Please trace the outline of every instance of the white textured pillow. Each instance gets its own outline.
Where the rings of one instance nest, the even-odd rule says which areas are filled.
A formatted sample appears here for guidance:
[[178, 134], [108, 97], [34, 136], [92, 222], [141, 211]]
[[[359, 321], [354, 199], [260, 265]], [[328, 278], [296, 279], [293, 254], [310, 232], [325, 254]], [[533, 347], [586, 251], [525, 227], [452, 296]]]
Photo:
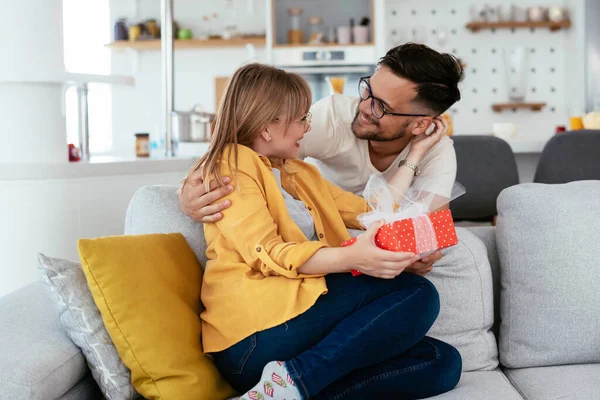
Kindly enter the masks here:
[[461, 354], [464, 371], [495, 370], [498, 365], [498, 350], [494, 334], [491, 330], [494, 319], [492, 274], [485, 245], [477, 236], [463, 228], [456, 228], [459, 243], [443, 251], [443, 258], [434, 265], [432, 272], [426, 276], [436, 287], [440, 296], [440, 314], [427, 335], [453, 345]]
[[47, 257], [38, 253], [39, 267], [42, 273], [42, 280], [47, 287], [58, 308], [60, 319], [70, 338], [82, 351], [94, 378], [104, 396], [110, 400], [127, 400], [139, 398], [131, 382], [130, 370], [125, 366], [105, 328], [101, 315], [95, 304], [80, 263], [54, 258]]
[[600, 240], [600, 181], [589, 180], [556, 185], [534, 184], [523, 184], [504, 190], [498, 198], [497, 244], [501, 267], [501, 302], [500, 351], [502, 365], [512, 368], [538, 367], [554, 365], [596, 363], [600, 362], [600, 263], [598, 259], [598, 251]]

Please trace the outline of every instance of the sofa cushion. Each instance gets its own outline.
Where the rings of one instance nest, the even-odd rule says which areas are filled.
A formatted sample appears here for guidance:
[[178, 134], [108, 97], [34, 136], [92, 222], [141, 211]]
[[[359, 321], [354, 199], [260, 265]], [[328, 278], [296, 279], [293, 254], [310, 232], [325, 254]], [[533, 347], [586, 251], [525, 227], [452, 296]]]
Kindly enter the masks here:
[[600, 261], [596, 250], [600, 241], [600, 230], [597, 225], [600, 220], [600, 181], [580, 181], [561, 185], [523, 184], [504, 190], [498, 200], [497, 244], [501, 265], [501, 307], [500, 352], [501, 362], [504, 366], [512, 368], [600, 362]]
[[211, 359], [203, 353], [201, 341], [201, 322], [199, 316], [202, 309], [201, 296], [202, 269], [181, 233], [119, 236], [79, 240], [78, 247], [82, 264], [91, 292], [100, 311], [107, 330], [125, 364], [131, 371], [132, 381], [137, 391], [147, 399], [210, 400], [224, 399], [234, 394], [233, 389], [225, 382]]
[[496, 233], [496, 228], [493, 226], [473, 226], [466, 229], [482, 240], [487, 250], [487, 254], [491, 269], [494, 295], [493, 299], [494, 307], [494, 324], [492, 328], [494, 334], [498, 339], [500, 315], [500, 293], [501, 289], [500, 278], [500, 264], [497, 252]]
[[108, 400], [127, 400], [139, 397], [132, 384], [130, 372], [121, 359], [105, 327], [99, 310], [94, 301], [80, 263], [49, 257], [38, 253], [39, 266], [42, 278], [52, 297], [60, 316], [60, 320], [72, 341], [82, 350], [92, 374], [103, 394]]
[[0, 299], [0, 399], [25, 399], [38, 400], [56, 399], [66, 393], [82, 379], [88, 372], [85, 360], [79, 348], [73, 344], [63, 329], [57, 312], [42, 283], [38, 282], [27, 286]]
[[[523, 400], [523, 398], [509, 382], [506, 376], [498, 369], [491, 371], [487, 371], [467, 372], [463, 373], [459, 382], [454, 390], [428, 399], [432, 400]], [[553, 397], [547, 397], [543, 399], [555, 398]]]
[[435, 264], [433, 270], [427, 277], [436, 287], [439, 293], [441, 305], [439, 315], [428, 335], [446, 342], [457, 348], [461, 354], [463, 362], [463, 371], [492, 370], [498, 368], [498, 352], [495, 337], [491, 330], [494, 320], [492, 278], [486, 247], [480, 239], [464, 228], [456, 228], [459, 240], [457, 245], [443, 251], [443, 258]]
[[179, 206], [178, 188], [174, 186], [163, 186], [158, 185], [143, 187], [136, 191], [129, 205], [126, 216], [125, 229], [125, 235], [164, 233], [170, 233], [177, 232], [183, 234], [201, 265], [205, 267], [207, 259], [205, 254], [206, 243], [202, 224], [183, 214]]
[[600, 364], [583, 364], [579, 365], [572, 365], [545, 367], [541, 367], [518, 369], [506, 369], [504, 372], [512, 384], [521, 394], [526, 399], [586, 399], [598, 399], [600, 396]]
[[92, 375], [88, 374], [74, 386], [66, 393], [56, 400], [98, 400], [103, 398], [101, 392]]

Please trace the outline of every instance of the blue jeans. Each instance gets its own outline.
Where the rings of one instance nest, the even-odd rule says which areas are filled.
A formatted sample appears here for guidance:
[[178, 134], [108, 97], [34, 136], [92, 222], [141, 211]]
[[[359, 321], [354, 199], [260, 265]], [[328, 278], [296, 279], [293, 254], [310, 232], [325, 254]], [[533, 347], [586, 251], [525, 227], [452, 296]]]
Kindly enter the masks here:
[[427, 279], [410, 273], [404, 273], [391, 280], [376, 279], [365, 275], [354, 277], [349, 274], [331, 274], [326, 277], [328, 293], [320, 297], [309, 310], [283, 324], [252, 335], [223, 351], [212, 354], [217, 366], [229, 383], [239, 392], [245, 392], [258, 383], [264, 366], [271, 361], [284, 361], [304, 399], [360, 399], [389, 397], [396, 399], [409, 399], [429, 397], [454, 389], [460, 377], [462, 362], [458, 351], [448, 344], [425, 336], [439, 314], [439, 297], [436, 289]]

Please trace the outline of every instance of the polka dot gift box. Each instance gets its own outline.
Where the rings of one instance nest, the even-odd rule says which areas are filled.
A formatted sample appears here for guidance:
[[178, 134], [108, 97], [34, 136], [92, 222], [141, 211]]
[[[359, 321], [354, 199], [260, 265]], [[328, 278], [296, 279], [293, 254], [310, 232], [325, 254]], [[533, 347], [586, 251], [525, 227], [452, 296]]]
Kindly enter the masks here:
[[[458, 239], [450, 210], [445, 210], [421, 215], [416, 217], [404, 219], [389, 223], [381, 227], [375, 237], [376, 245], [382, 249], [399, 252], [411, 252], [420, 255], [424, 257], [438, 250], [450, 247], [458, 243]], [[355, 242], [357, 238], [353, 238], [341, 244], [343, 247], [350, 246]], [[362, 274], [354, 269], [351, 273], [355, 276]]]

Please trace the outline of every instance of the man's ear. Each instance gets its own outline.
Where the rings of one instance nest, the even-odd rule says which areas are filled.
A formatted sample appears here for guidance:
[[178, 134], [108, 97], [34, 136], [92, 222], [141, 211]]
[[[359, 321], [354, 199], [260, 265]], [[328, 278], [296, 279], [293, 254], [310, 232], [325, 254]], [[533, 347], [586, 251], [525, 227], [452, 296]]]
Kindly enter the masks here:
[[416, 136], [419, 135], [424, 134], [431, 125], [435, 126], [433, 123], [433, 119], [430, 117], [422, 117], [417, 120], [411, 130], [411, 133]]

